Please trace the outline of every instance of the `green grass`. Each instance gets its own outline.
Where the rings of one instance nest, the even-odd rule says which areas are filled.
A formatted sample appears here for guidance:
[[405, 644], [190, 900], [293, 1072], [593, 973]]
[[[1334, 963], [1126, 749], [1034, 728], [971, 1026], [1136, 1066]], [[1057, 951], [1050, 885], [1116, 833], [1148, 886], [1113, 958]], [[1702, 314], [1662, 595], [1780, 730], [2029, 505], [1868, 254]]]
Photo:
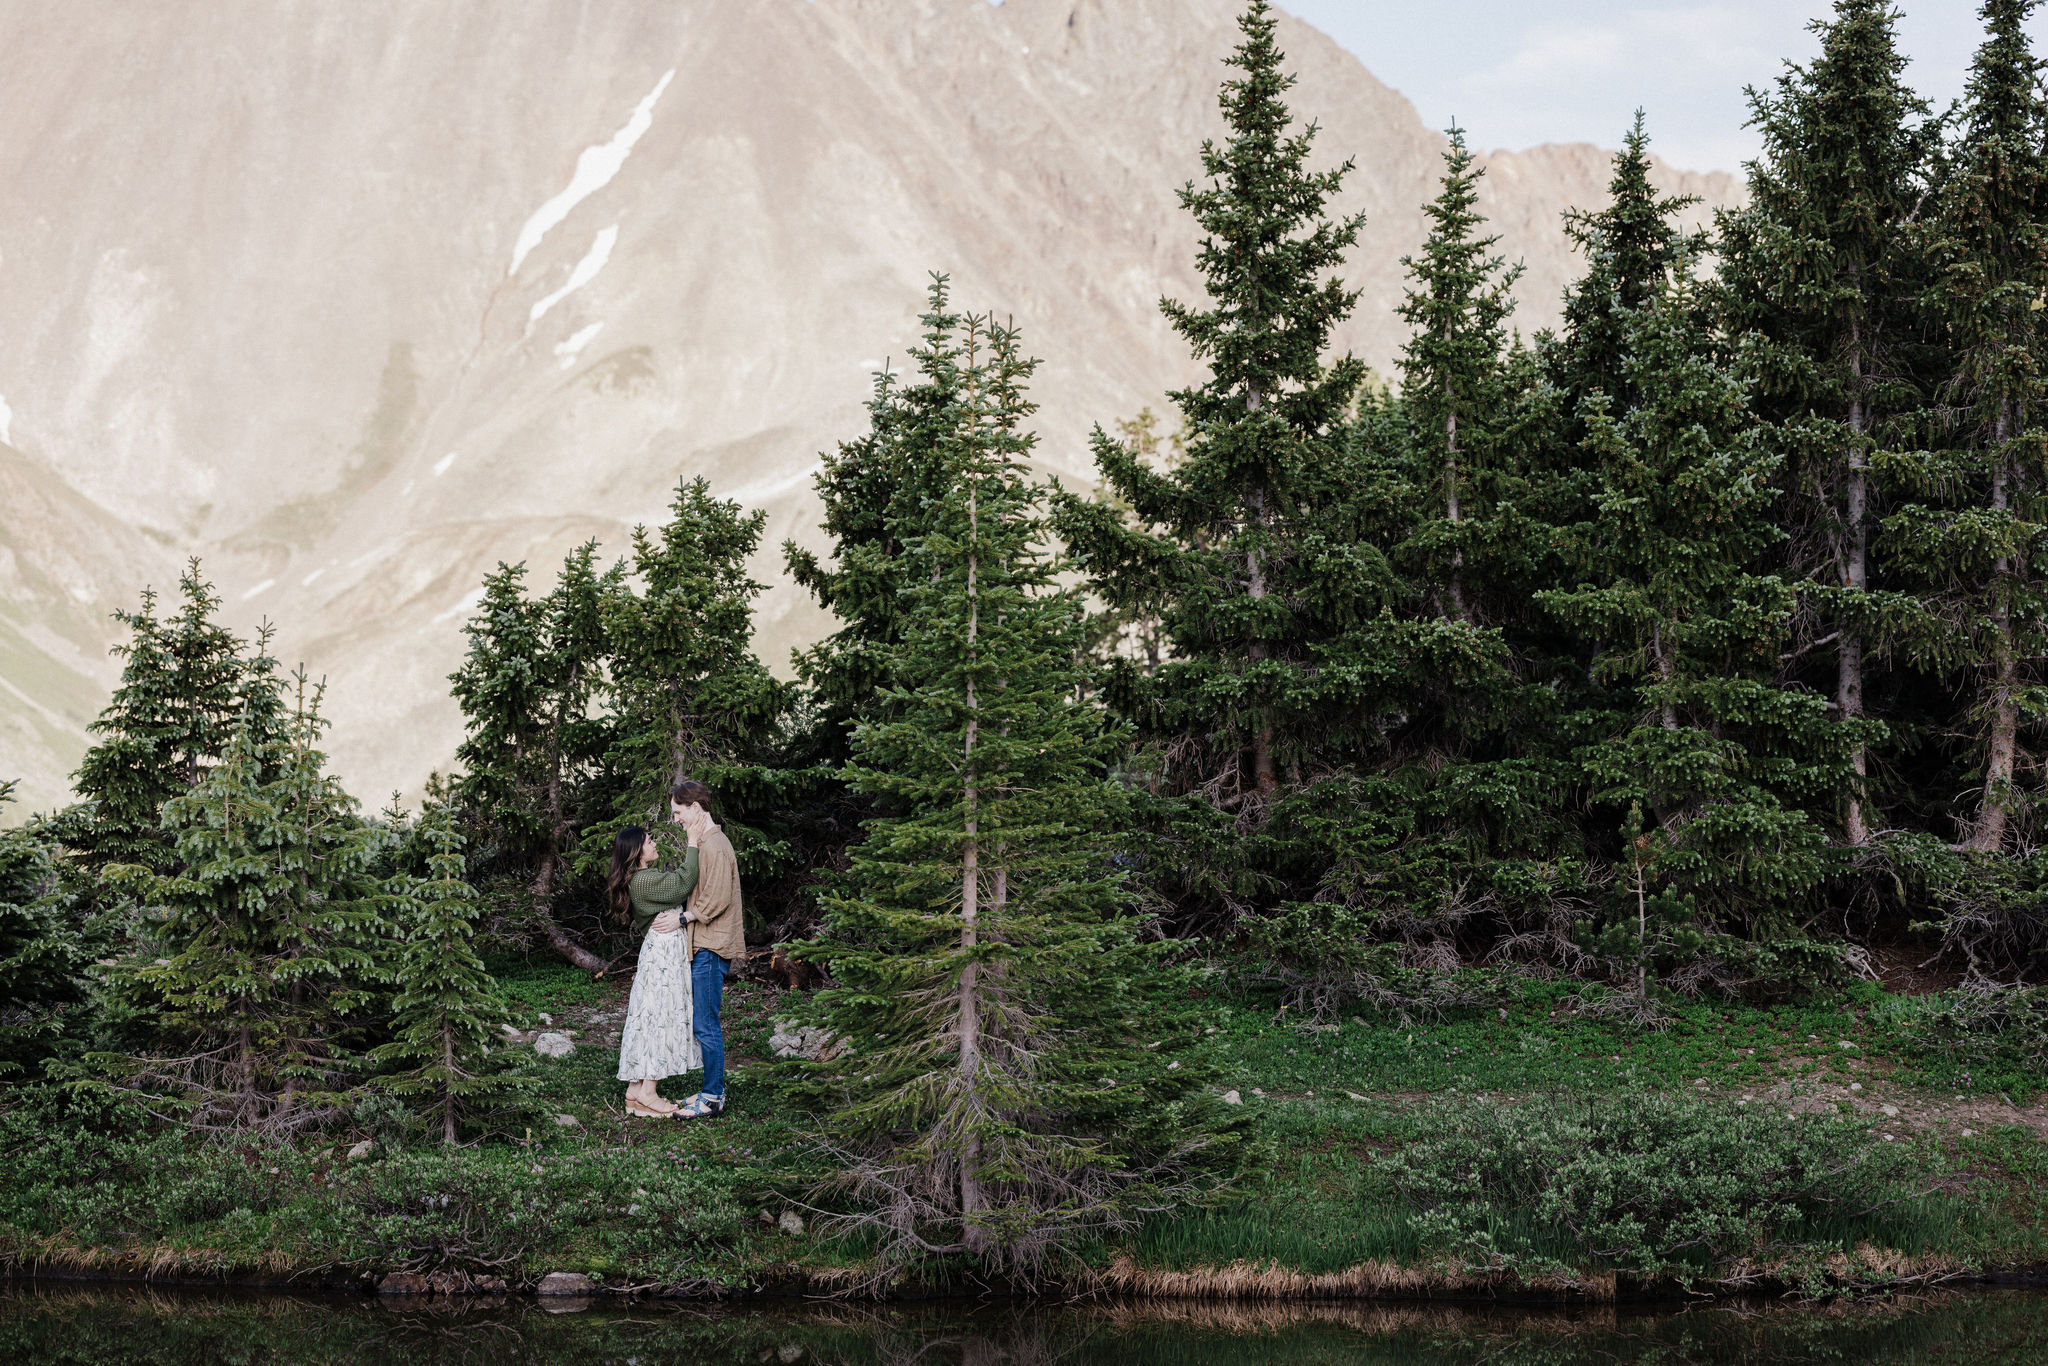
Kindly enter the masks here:
[[[341, 1159], [355, 1133], [329, 1132], [290, 1149], [196, 1144], [179, 1133], [140, 1138], [113, 1123], [76, 1130], [10, 1113], [0, 1092], [0, 1252], [23, 1259], [54, 1247], [171, 1250], [186, 1269], [307, 1265], [377, 1269], [399, 1264], [495, 1267], [529, 1275], [562, 1268], [618, 1279], [732, 1285], [779, 1281], [799, 1269], [858, 1264], [862, 1249], [763, 1225], [824, 1176], [807, 1120], [767, 1074], [766, 1039], [783, 993], [742, 981], [729, 985], [725, 1011], [734, 1113], [712, 1124], [648, 1123], [624, 1115], [613, 1050], [596, 1044], [589, 1009], [622, 1007], [627, 988], [543, 959], [491, 963], [524, 1024], [543, 1012], [581, 1033], [573, 1056], [533, 1064], [542, 1084], [538, 1114], [508, 1119], [474, 1146], [449, 1153], [420, 1135], [383, 1134], [376, 1156], [357, 1165]], [[1907, 1053], [1911, 1008], [1864, 987], [1791, 1007], [1686, 1005], [1661, 1032], [1641, 1032], [1572, 1014], [1568, 987], [1528, 982], [1493, 1007], [1430, 1023], [1345, 1019], [1334, 1029], [1301, 1029], [1270, 999], [1247, 993], [1212, 996], [1210, 1047], [1255, 1116], [1251, 1161], [1221, 1203], [1158, 1217], [1128, 1242], [1096, 1253], [1129, 1252], [1141, 1266], [1183, 1270], [1249, 1261], [1320, 1275], [1374, 1260], [1412, 1265], [1430, 1255], [1389, 1160], [1428, 1136], [1433, 1103], [1489, 1107], [1505, 1096], [1663, 1094], [1737, 1096], [1778, 1081], [1942, 1082], [1943, 1100], [1961, 1088]], [[2018, 1126], [1961, 1140], [1907, 1139], [1926, 1182], [1908, 1198], [1857, 1218], [1818, 1214], [1785, 1235], [1807, 1245], [1877, 1246], [2007, 1266], [2048, 1257], [2048, 1145]], [[1499, 1242], [1595, 1270], [1566, 1235], [1510, 1207], [1479, 1214]], [[695, 1078], [676, 1078], [664, 1090], [684, 1095]]]
[[1279, 1093], [1435, 1094], [1452, 1089], [1477, 1091], [1681, 1089], [1705, 1080], [1712, 1089], [1758, 1088], [1784, 1081], [1866, 1083], [1905, 1068], [1926, 1085], [1983, 1095], [1985, 1087], [1961, 1085], [1954, 1073], [1913, 1058], [1895, 1018], [1875, 1008], [1887, 997], [1864, 986], [1800, 1005], [1754, 1007], [1701, 1001], [1679, 1005], [1665, 1028], [1650, 1032], [1573, 1012], [1574, 986], [1532, 981], [1516, 987], [1506, 1006], [1463, 1012], [1435, 1022], [1351, 1016], [1322, 1022], [1294, 1021], [1268, 999], [1253, 996], [1223, 997], [1216, 1005], [1217, 1033], [1210, 1038], [1235, 1086]]
[[608, 1000], [615, 990], [615, 984], [595, 979], [591, 974], [556, 960], [544, 960], [510, 958], [492, 960], [488, 965], [502, 994], [517, 1015], [525, 1017], [544, 1011], [551, 1013], [579, 1006], [592, 1006]]

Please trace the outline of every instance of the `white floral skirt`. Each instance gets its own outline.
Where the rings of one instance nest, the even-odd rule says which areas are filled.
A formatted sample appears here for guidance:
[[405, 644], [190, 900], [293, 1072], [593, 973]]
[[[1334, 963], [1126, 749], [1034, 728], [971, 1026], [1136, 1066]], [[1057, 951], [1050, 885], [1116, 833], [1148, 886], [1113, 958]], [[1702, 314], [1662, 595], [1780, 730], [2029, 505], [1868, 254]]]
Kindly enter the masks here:
[[686, 929], [664, 934], [650, 929], [643, 940], [623, 1031], [617, 1077], [623, 1081], [657, 1080], [702, 1067], [701, 1050], [693, 1032], [693, 995], [688, 952], [689, 934]]

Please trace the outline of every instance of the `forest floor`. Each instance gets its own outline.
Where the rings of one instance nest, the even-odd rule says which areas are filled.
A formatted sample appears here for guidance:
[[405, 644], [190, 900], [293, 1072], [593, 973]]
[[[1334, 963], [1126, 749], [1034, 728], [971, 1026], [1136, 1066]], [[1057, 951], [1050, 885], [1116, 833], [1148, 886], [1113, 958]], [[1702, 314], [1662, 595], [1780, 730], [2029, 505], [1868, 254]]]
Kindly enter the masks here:
[[[1248, 1110], [1255, 1159], [1216, 1205], [1157, 1219], [1132, 1238], [1087, 1252], [1090, 1269], [1068, 1283], [1182, 1295], [1545, 1293], [1567, 1283], [1595, 1298], [1615, 1294], [1613, 1273], [1581, 1261], [1576, 1277], [1522, 1279], [1426, 1256], [1401, 1190], [1377, 1168], [1457, 1107], [1501, 1107], [1541, 1096], [1592, 1099], [1649, 1093], [1710, 1098], [1738, 1110], [1854, 1119], [1871, 1144], [1905, 1144], [1920, 1194], [1881, 1221], [1833, 1230], [1832, 1284], [1875, 1285], [2048, 1269], [2048, 1106], [2007, 1079], [1977, 1088], [1905, 1051], [1897, 1023], [1915, 998], [1868, 984], [1795, 1006], [1684, 1005], [1652, 1033], [1585, 1016], [1568, 984], [1520, 982], [1493, 1006], [1426, 1023], [1352, 1017], [1301, 1021], [1256, 995], [1218, 996], [1205, 1046]], [[712, 1121], [650, 1121], [627, 1116], [614, 1072], [628, 985], [539, 962], [503, 968], [500, 978], [518, 1013], [522, 1049], [543, 1029], [570, 1034], [573, 1054], [536, 1060], [543, 1101], [530, 1122], [469, 1148], [444, 1151], [359, 1114], [356, 1130], [295, 1145], [200, 1145], [178, 1133], [133, 1133], [119, 1122], [80, 1125], [26, 1103], [0, 1104], [0, 1265], [28, 1273], [373, 1284], [391, 1271], [436, 1272], [440, 1290], [531, 1286], [549, 1272], [583, 1273], [604, 1289], [703, 1294], [848, 1288], [864, 1280], [863, 1249], [822, 1235], [808, 1194], [828, 1170], [805, 1122], [768, 1075], [771, 1023], [789, 1004], [778, 989], [735, 979], [726, 996], [730, 1112]], [[368, 1133], [372, 1150], [351, 1161], [347, 1150]], [[1769, 1282], [1771, 1268], [1751, 1263], [1744, 1275]], [[685, 1096], [694, 1075], [664, 1087]]]

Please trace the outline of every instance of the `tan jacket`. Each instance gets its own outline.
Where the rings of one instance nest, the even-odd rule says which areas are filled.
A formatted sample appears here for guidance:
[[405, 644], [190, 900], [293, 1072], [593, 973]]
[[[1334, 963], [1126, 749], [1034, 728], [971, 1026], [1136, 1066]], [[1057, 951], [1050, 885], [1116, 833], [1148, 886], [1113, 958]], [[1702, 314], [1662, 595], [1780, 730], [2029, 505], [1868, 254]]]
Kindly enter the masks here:
[[744, 959], [746, 951], [742, 897], [735, 853], [722, 829], [708, 831], [699, 843], [698, 879], [689, 904], [692, 954], [698, 949], [708, 949], [732, 963]]

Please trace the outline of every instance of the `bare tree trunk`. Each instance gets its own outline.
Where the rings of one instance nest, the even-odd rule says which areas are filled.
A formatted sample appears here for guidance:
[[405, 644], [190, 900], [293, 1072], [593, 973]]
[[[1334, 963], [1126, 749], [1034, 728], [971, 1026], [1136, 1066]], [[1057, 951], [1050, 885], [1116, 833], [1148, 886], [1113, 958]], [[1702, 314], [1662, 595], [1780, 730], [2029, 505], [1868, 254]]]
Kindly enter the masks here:
[[[1852, 320], [1850, 357], [1852, 393], [1848, 422], [1852, 432], [1845, 508], [1847, 556], [1843, 569], [1844, 587], [1859, 595], [1867, 590], [1867, 493], [1868, 463], [1863, 441], [1868, 419], [1862, 395], [1863, 367], [1859, 322]], [[1860, 633], [1846, 622], [1841, 625], [1841, 640], [1838, 648], [1837, 713], [1839, 723], [1854, 723], [1863, 717], [1864, 650]], [[1866, 746], [1859, 740], [1852, 749], [1851, 760], [1855, 778], [1846, 813], [1845, 832], [1849, 845], [1865, 845], [1869, 839], [1864, 805], [1867, 764]]]
[[[978, 793], [974, 749], [978, 734], [978, 704], [974, 676], [970, 672], [966, 692], [967, 722], [965, 730], [963, 760], [965, 822], [960, 943], [969, 953], [978, 945], [979, 886]], [[981, 1058], [981, 1031], [978, 963], [970, 956], [960, 974], [957, 1005], [959, 1106], [971, 1113], [979, 1108], [977, 1096]], [[979, 1179], [979, 1132], [971, 1126], [963, 1136], [960, 1155], [959, 1188], [963, 1245], [979, 1255], [987, 1241], [976, 1220], [986, 1203]], [[967, 634], [970, 667], [974, 661], [978, 640], [978, 555], [971, 549], [967, 563], [967, 592], [969, 607]], [[978, 491], [969, 487], [970, 542], [978, 531]]]
[[552, 915], [551, 905], [556, 856], [547, 854], [543, 859], [541, 868], [532, 887], [534, 914], [551, 949], [573, 966], [594, 973], [602, 972], [610, 965], [581, 945], [561, 927]]
[[[2017, 729], [2017, 663], [2007, 582], [2013, 566], [2009, 558], [1999, 557], [1993, 566], [1998, 582], [1992, 616], [1993, 630], [1994, 672], [1990, 702], [1990, 728], [1984, 787], [1979, 819], [1967, 847], [1979, 852], [1994, 852], [2002, 847], [2008, 820], [2007, 806], [2015, 764]], [[2009, 404], [2002, 403], [1993, 431], [1998, 449], [1994, 464], [1992, 508], [2001, 512], [2009, 508], [2011, 474], [2004, 445], [2010, 429]]]
[[454, 1086], [455, 1064], [452, 1030], [444, 1024], [443, 1031], [443, 1056], [444, 1072], [443, 1097], [444, 1145], [453, 1146], [457, 1140], [455, 1117], [455, 1097]]
[[[1445, 391], [1447, 403], [1446, 428], [1446, 453], [1444, 469], [1447, 520], [1455, 528], [1461, 524], [1461, 512], [1458, 492], [1456, 392], [1450, 378], [1445, 376]], [[1460, 546], [1453, 554], [1448, 584], [1448, 592], [1457, 617], [1461, 620], [1469, 620], [1469, 612], [1462, 585], [1463, 554]]]
[[1651, 644], [1653, 663], [1659, 682], [1665, 688], [1665, 695], [1661, 705], [1661, 724], [1664, 729], [1671, 730], [1679, 728], [1674, 702], [1670, 695], [1669, 689], [1675, 675], [1675, 664], [1665, 650], [1661, 636], [1662, 622], [1654, 624]]
[[[1255, 787], [1263, 793], [1277, 787], [1277, 775], [1272, 752], [1274, 729], [1271, 705], [1261, 705], [1258, 710], [1260, 719], [1254, 735], [1253, 754], [1253, 775]], [[1268, 592], [1263, 563], [1257, 549], [1247, 552], [1248, 592], [1255, 601], [1263, 600]], [[1253, 524], [1263, 529], [1267, 517], [1263, 490], [1253, 494]], [[1251, 643], [1247, 656], [1254, 662], [1268, 659], [1268, 651], [1263, 639]], [[1248, 412], [1258, 412], [1262, 407], [1262, 395], [1255, 389], [1246, 393], [1245, 403]]]

